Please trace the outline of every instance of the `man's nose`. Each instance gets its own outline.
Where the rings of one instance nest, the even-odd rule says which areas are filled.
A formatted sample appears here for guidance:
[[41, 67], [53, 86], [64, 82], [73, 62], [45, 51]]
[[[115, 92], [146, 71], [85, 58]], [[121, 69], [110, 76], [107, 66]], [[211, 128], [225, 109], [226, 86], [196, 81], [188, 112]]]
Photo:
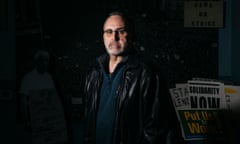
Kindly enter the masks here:
[[117, 31], [114, 32], [114, 37], [115, 41], [119, 41], [119, 32]]

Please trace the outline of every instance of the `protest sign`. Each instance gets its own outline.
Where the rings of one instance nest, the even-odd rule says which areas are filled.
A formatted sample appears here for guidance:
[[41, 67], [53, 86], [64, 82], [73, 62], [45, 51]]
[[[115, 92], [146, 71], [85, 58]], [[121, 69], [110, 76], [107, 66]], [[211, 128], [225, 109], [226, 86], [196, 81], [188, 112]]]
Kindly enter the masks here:
[[210, 139], [219, 140], [223, 139], [226, 132], [225, 122], [224, 115], [224, 111], [218, 109], [212, 110], [214, 109], [208, 110], [210, 109], [200, 109], [202, 110], [196, 109], [188, 109], [184, 110], [178, 110], [179, 119], [181, 124], [184, 139], [187, 140], [201, 140]]
[[200, 108], [207, 109], [205, 108], [212, 109], [219, 108], [221, 109], [226, 108], [226, 102], [224, 92], [224, 84], [220, 82], [208, 81], [199, 81], [189, 80], [188, 83], [188, 87], [190, 102], [191, 108]]

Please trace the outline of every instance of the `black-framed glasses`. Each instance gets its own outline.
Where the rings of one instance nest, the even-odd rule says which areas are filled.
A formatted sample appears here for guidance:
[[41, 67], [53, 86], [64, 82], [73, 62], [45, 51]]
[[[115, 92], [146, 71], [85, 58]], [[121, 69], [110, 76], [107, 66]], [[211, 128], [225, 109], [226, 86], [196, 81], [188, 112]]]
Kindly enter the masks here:
[[114, 34], [115, 33], [118, 35], [123, 36], [127, 34], [127, 30], [126, 32], [125, 28], [120, 28], [115, 30], [109, 29], [107, 29], [103, 31], [106, 35], [106, 36], [110, 36]]

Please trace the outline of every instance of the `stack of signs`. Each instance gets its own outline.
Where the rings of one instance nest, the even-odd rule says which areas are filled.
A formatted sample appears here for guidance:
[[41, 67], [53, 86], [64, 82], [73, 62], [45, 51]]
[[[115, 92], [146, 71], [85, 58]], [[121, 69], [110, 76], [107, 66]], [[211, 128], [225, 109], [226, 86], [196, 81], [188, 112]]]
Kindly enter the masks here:
[[[208, 139], [221, 140], [225, 139], [227, 131], [225, 114], [227, 107], [230, 109], [239, 109], [240, 101], [240, 90], [238, 86], [226, 86], [221, 82], [217, 81], [201, 80], [190, 80], [186, 82], [188, 83], [176, 84], [175, 88], [169, 89], [171, 95], [172, 101], [175, 107], [176, 113], [181, 125], [183, 138], [186, 140], [204, 140]], [[240, 111], [234, 110], [235, 114]], [[228, 94], [228, 98], [226, 98], [226, 91]]]

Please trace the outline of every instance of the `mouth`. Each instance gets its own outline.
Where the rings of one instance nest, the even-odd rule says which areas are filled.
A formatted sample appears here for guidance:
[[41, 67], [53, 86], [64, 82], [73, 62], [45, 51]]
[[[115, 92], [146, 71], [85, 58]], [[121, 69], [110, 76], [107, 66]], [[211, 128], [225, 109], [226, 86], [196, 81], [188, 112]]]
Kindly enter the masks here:
[[120, 48], [120, 43], [116, 42], [111, 42], [109, 46], [111, 48]]

